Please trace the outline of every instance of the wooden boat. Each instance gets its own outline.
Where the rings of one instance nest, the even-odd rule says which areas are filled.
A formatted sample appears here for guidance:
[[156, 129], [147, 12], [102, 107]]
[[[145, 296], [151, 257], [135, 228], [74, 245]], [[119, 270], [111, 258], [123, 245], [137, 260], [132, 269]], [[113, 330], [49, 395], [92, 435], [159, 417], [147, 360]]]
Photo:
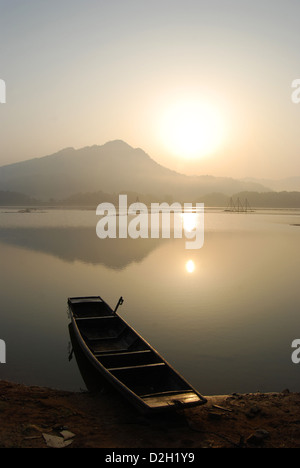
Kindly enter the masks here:
[[207, 400], [197, 391], [177, 372], [132, 328], [117, 314], [117, 309], [123, 301], [121, 297], [114, 311], [99, 295], [89, 297], [73, 297], [68, 299], [68, 304], [71, 320], [76, 338], [83, 351], [89, 360], [98, 371], [141, 412], [156, 412], [205, 404]]

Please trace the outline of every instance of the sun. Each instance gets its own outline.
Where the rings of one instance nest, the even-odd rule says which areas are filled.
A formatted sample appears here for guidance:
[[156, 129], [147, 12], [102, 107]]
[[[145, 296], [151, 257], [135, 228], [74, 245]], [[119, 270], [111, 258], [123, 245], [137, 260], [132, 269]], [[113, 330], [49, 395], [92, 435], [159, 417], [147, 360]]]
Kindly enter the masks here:
[[225, 122], [217, 108], [210, 104], [202, 100], [179, 100], [168, 108], [164, 113], [162, 117], [160, 127], [161, 139], [169, 151], [178, 156], [190, 158], [196, 158], [206, 156], [212, 154], [222, 145], [225, 135]]
[[188, 260], [185, 265], [186, 271], [189, 273], [193, 273], [195, 270], [195, 264], [193, 260]]

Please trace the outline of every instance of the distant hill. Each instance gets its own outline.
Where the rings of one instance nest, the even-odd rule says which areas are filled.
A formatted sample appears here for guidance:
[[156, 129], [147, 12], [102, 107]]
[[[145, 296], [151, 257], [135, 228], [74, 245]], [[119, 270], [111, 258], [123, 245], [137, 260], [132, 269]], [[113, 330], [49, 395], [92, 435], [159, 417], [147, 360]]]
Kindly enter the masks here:
[[28, 196], [18, 192], [2, 191], [0, 189], [0, 205], [5, 206], [22, 206], [35, 205], [39, 204], [39, 201]]
[[221, 193], [228, 195], [242, 191], [256, 191], [263, 192], [271, 190], [260, 183], [249, 181], [242, 181], [230, 178], [215, 177], [206, 175], [200, 176], [187, 176], [168, 169], [157, 163], [141, 149], [135, 149], [119, 139], [100, 146], [85, 147], [77, 150], [73, 148], [67, 148], [54, 154], [0, 167], [0, 190], [19, 192], [27, 196], [43, 200], [54, 199], [59, 200], [80, 193], [91, 193], [100, 191], [108, 193], [120, 193], [135, 192], [157, 197], [169, 198], [178, 201], [190, 201], [210, 193]]
[[268, 187], [273, 191], [281, 192], [285, 191], [290, 192], [296, 191], [300, 191], [300, 176], [293, 176], [295, 177], [290, 177], [276, 180], [268, 179], [260, 179], [250, 178], [242, 179], [246, 182], [248, 182], [260, 184]]

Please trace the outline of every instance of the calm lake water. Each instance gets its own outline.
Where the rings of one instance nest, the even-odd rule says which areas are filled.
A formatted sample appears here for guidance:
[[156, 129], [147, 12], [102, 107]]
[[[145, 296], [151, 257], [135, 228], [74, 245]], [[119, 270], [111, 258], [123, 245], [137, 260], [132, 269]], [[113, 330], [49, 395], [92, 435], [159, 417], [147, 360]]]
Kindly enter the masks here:
[[28, 384], [40, 385], [69, 390], [86, 389], [75, 360], [69, 361], [70, 339], [68, 328], [67, 301], [68, 296], [101, 295], [113, 308], [122, 294], [125, 302], [119, 310], [120, 315], [146, 339], [204, 395], [238, 392], [279, 391], [288, 388], [292, 391], [299, 391], [300, 364], [296, 365], [291, 362], [292, 340], [300, 338], [300, 248], [300, 228], [292, 224], [300, 224], [300, 212], [276, 210], [242, 214], [226, 213], [218, 209], [205, 211], [204, 248], [197, 250], [185, 250], [185, 239], [112, 239], [100, 240], [96, 235], [97, 216], [95, 211], [45, 209], [23, 214], [16, 209], [1, 207], [0, 215], [1, 300], [0, 338], [6, 342], [7, 362], [0, 365], [1, 378]]

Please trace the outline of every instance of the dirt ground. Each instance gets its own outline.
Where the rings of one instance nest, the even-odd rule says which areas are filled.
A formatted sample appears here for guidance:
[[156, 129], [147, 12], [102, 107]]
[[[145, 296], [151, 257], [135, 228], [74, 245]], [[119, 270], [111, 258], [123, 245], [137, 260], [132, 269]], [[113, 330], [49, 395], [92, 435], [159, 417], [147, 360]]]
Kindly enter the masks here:
[[52, 389], [26, 386], [0, 380], [0, 448], [44, 448], [55, 447], [78, 448], [192, 448], [296, 448], [300, 447], [300, 393], [291, 393], [287, 390], [281, 393], [261, 394], [235, 394], [224, 396], [208, 397], [208, 403], [203, 406], [182, 410], [178, 410], [171, 414], [148, 417], [139, 414], [115, 393], [109, 392], [99, 394], [66, 392]]

